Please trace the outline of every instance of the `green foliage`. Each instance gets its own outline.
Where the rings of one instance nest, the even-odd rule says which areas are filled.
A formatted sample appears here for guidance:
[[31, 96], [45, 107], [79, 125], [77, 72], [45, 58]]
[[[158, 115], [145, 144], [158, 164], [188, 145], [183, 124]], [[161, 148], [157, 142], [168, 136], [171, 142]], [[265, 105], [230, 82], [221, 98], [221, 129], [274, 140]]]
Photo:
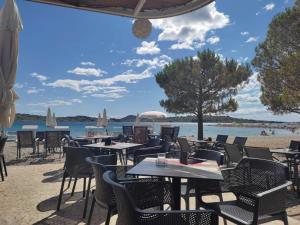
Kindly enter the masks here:
[[[233, 111], [237, 109], [238, 105], [235, 99], [233, 98], [237, 93], [238, 88], [247, 81], [252, 72], [248, 64], [240, 65], [234, 59], [222, 61], [216, 53], [210, 50], [205, 50], [198, 53], [197, 57], [195, 58], [188, 57], [183, 59], [175, 60], [156, 75], [156, 80], [160, 87], [164, 89], [167, 99], [161, 101], [160, 104], [169, 112], [179, 114], [187, 113], [196, 115], [198, 118], [199, 125], [202, 125], [203, 115], [213, 113], [221, 113]], [[197, 134], [200, 139], [201, 135]]]
[[[269, 27], [268, 33], [265, 41], [256, 48], [256, 55], [251, 64], [255, 66], [259, 73], [259, 80], [262, 86], [262, 94], [261, 99], [262, 103], [275, 113], [278, 114], [293, 112], [300, 113], [300, 34], [300, 7], [293, 7], [274, 17]], [[300, 0], [295, 3], [299, 5]]]

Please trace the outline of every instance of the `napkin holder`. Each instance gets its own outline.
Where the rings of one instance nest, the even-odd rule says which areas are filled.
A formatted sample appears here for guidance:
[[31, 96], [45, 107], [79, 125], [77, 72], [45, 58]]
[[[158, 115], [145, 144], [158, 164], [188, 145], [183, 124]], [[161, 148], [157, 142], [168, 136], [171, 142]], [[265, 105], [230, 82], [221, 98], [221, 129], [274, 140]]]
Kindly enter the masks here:
[[180, 155], [180, 163], [187, 165], [188, 163], [189, 153], [187, 152], [182, 151]]

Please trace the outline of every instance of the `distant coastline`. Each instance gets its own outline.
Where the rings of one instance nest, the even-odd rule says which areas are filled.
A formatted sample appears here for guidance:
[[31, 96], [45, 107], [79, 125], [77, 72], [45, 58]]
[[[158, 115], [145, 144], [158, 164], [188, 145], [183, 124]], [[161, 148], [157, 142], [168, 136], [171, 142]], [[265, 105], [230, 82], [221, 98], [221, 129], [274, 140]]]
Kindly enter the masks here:
[[[271, 125], [274, 126], [286, 126], [287, 123], [280, 122], [274, 121], [268, 121], [236, 118], [228, 116], [204, 116], [204, 123], [216, 123], [220, 126], [239, 126], [268, 127]], [[77, 116], [56, 117], [58, 122], [96, 122], [97, 118], [93, 117], [79, 115]], [[197, 122], [197, 118], [194, 116], [176, 116], [174, 117], [169, 117], [157, 120], [155, 122]], [[22, 114], [18, 113], [16, 116], [16, 121], [43, 121], [46, 119], [45, 116], [28, 114]], [[122, 118], [110, 118], [110, 122], [133, 122], [137, 119], [135, 115], [129, 115]], [[152, 120], [142, 119], [142, 122], [153, 122]]]

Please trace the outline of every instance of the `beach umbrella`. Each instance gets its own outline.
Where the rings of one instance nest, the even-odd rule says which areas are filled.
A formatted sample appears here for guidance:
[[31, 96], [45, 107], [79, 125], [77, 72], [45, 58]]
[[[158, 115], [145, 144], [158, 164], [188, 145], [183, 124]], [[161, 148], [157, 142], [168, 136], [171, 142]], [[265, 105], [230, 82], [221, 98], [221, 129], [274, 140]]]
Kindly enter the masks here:
[[103, 116], [101, 120], [101, 126], [106, 128], [108, 125], [108, 120], [107, 116], [106, 109], [104, 109], [103, 114]]
[[52, 115], [50, 107], [48, 107], [46, 119], [46, 126], [49, 127], [51, 126], [52, 122]]
[[155, 19], [162, 18], [171, 17], [184, 14], [201, 8], [213, 2], [215, 0], [173, 0], [163, 1], [155, 0], [157, 1], [145, 0], [129, 0], [115, 1], [99, 0], [89, 1], [67, 0], [29, 0], [36, 2], [56, 5], [65, 7], [76, 8], [86, 10], [93, 11], [110, 14], [114, 15], [121, 16], [131, 17], [137, 19]]
[[136, 118], [135, 122], [135, 126], [136, 126], [140, 125], [141, 121], [140, 115], [138, 112]]
[[171, 17], [184, 14], [201, 8], [213, 2], [215, 0], [178, 0], [166, 1], [134, 0], [136, 1], [129, 0], [115, 1], [99, 0], [95, 1], [61, 0], [30, 0], [32, 1], [74, 8], [111, 14], [121, 16], [125, 16], [134, 18], [135, 20], [133, 24], [132, 31], [135, 36], [142, 39], [146, 38], [151, 34], [152, 26], [150, 19], [155, 19], [162, 18]]
[[153, 120], [158, 119], [166, 118], [167, 117], [166, 113], [161, 112], [157, 111], [146, 111], [148, 112], [144, 112], [140, 114], [140, 118], [145, 118]]
[[52, 122], [51, 126], [53, 127], [57, 126], [57, 123], [55, 114], [54, 112], [52, 118]]
[[101, 114], [99, 113], [97, 121], [96, 127], [101, 127]]
[[18, 59], [18, 43], [19, 31], [21, 31], [23, 27], [21, 18], [15, 0], [6, 0], [5, 5], [1, 8], [0, 15], [0, 126], [4, 132], [4, 128], [8, 128], [12, 126], [15, 118], [15, 102], [18, 98], [16, 92], [12, 89], [16, 79], [16, 75]]

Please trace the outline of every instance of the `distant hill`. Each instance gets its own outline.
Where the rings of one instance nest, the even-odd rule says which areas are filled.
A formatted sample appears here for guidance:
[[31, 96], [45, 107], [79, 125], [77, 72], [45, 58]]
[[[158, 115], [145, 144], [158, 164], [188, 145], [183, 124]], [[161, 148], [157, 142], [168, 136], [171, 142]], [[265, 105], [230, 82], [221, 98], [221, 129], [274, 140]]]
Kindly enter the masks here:
[[[256, 120], [248, 119], [236, 118], [228, 116], [204, 116], [204, 122], [219, 123], [279, 123], [281, 122], [270, 121]], [[93, 117], [85, 116], [78, 115], [80, 116], [61, 117], [57, 117], [57, 121], [60, 122], [96, 122], [97, 118]], [[194, 116], [178, 116], [174, 117], [169, 117], [162, 119], [156, 120], [159, 122], [197, 122], [197, 118]], [[20, 113], [16, 114], [16, 120], [18, 121], [33, 120], [37, 120], [41, 121], [46, 119], [45, 116], [26, 114], [18, 114]], [[133, 115], [129, 115], [119, 119], [115, 118], [110, 118], [110, 121], [117, 122], [134, 122], [137, 116]], [[148, 119], [143, 119], [142, 121], [146, 122], [153, 121]]]

